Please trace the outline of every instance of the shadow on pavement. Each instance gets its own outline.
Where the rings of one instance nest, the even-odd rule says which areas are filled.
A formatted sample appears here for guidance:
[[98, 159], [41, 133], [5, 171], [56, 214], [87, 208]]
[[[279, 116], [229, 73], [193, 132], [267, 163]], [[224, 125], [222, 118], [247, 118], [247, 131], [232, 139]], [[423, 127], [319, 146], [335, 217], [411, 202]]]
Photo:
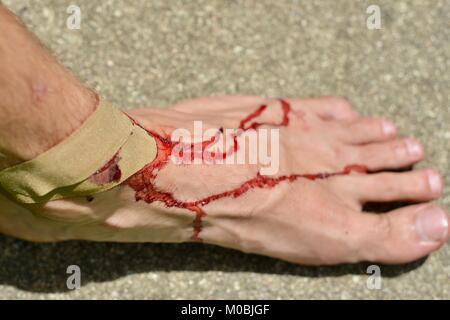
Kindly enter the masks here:
[[[82, 276], [82, 285], [94, 282], [110, 281], [131, 274], [155, 271], [203, 271], [246, 272], [272, 274], [285, 274], [303, 277], [336, 277], [348, 274], [365, 274], [370, 263], [349, 264], [330, 267], [305, 267], [257, 255], [245, 254], [232, 250], [204, 244], [134, 244], [100, 243], [80, 241], [71, 241], [59, 243], [39, 244], [22, 241], [0, 235], [0, 283], [33, 292], [62, 292], [67, 291], [66, 282], [68, 276], [66, 272], [68, 265], [77, 265], [81, 268]], [[381, 266], [383, 277], [395, 277], [420, 267], [426, 258], [409, 264], [396, 266]]]

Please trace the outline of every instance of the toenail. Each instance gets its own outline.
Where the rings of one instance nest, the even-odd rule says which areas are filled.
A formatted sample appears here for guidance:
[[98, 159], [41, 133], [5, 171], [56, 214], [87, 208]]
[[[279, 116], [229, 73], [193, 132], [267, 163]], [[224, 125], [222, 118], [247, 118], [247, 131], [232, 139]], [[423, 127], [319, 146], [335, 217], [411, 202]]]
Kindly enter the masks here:
[[441, 192], [442, 186], [442, 182], [440, 176], [435, 172], [431, 170], [429, 170], [428, 173], [428, 181], [430, 188], [433, 193], [434, 194], [438, 194]]
[[416, 157], [420, 156], [422, 153], [422, 149], [421, 145], [414, 140], [412, 139], [407, 139], [406, 142], [407, 151], [410, 156], [415, 158]]
[[416, 220], [416, 230], [422, 242], [439, 242], [443, 240], [447, 237], [448, 227], [448, 219], [447, 215], [441, 208], [433, 206], [426, 206], [422, 211], [418, 213]]
[[392, 136], [395, 134], [396, 130], [395, 126], [391, 121], [387, 120], [383, 120], [382, 125], [383, 131], [386, 136]]

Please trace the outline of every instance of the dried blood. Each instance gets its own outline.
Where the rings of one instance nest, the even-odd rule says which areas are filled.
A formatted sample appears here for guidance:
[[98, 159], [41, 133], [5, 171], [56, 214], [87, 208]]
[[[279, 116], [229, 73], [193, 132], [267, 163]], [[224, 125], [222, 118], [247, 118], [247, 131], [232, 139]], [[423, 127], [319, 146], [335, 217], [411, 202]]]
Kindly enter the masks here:
[[120, 170], [119, 164], [120, 158], [119, 151], [105, 164], [92, 175], [89, 180], [94, 183], [100, 185], [106, 184], [115, 181], [119, 181], [122, 175], [121, 168]]
[[[276, 177], [263, 176], [258, 173], [255, 177], [244, 182], [236, 188], [225, 191], [220, 193], [212, 194], [204, 198], [191, 201], [186, 201], [178, 200], [171, 192], [158, 189], [154, 184], [158, 171], [164, 167], [168, 162], [173, 149], [179, 142], [173, 142], [168, 137], [164, 137], [150, 130], [145, 129], [156, 141], [158, 150], [156, 159], [128, 179], [128, 184], [135, 192], [135, 197], [136, 201], [145, 201], [146, 203], [161, 202], [167, 207], [173, 207], [186, 209], [195, 213], [195, 217], [193, 221], [193, 234], [191, 239], [195, 241], [201, 241], [200, 234], [202, 227], [202, 219], [206, 214], [203, 207], [212, 202], [225, 198], [238, 198], [250, 190], [255, 188], [264, 189], [272, 188], [282, 182], [292, 182], [300, 178], [311, 180], [326, 179], [331, 177], [350, 174], [352, 171], [364, 173], [368, 171], [364, 165], [351, 165], [347, 166], [341, 171], [328, 173], [298, 174], [283, 175]], [[240, 121], [239, 128], [243, 131], [251, 129], [256, 129], [263, 125], [274, 126], [289, 126], [289, 115], [291, 108], [290, 104], [284, 100], [280, 99], [280, 103], [283, 114], [281, 121], [277, 123], [261, 122], [253, 121], [261, 115], [267, 110], [267, 105], [262, 105], [256, 110]], [[214, 142], [214, 138], [210, 140], [202, 142], [202, 147], [206, 147]], [[234, 152], [238, 149], [237, 137], [234, 135], [234, 143], [233, 150]], [[231, 152], [224, 152], [221, 158], [226, 158]], [[139, 125], [136, 121], [132, 120], [135, 125]], [[195, 144], [191, 144], [191, 151]], [[223, 128], [218, 131], [223, 132]], [[192, 153], [191, 157], [196, 156]]]

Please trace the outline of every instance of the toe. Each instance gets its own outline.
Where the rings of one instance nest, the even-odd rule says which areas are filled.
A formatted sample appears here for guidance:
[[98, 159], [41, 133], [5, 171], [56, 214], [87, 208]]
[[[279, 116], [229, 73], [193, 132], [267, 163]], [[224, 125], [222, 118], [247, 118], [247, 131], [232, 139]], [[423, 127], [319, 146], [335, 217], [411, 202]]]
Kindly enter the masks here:
[[403, 139], [398, 139], [380, 143], [373, 143], [356, 147], [356, 152], [357, 162], [366, 165], [371, 171], [375, 171], [385, 169], [393, 169], [404, 168], [420, 161], [424, 158], [424, 149], [422, 145], [413, 138], [407, 138]]
[[425, 256], [438, 249], [448, 241], [449, 233], [449, 218], [447, 213], [444, 209], [432, 204], [421, 204], [409, 206], [394, 210], [385, 214], [362, 214], [359, 233], [360, 237], [359, 258], [362, 260], [373, 261], [392, 264], [411, 262]]
[[382, 173], [363, 175], [352, 175], [343, 177], [339, 180], [339, 184], [338, 188], [345, 191], [362, 203], [371, 202], [410, 201], [429, 201], [437, 198], [442, 194], [443, 188], [443, 180], [438, 172], [432, 169], [414, 171], [398, 173], [392, 173], [388, 172]]
[[344, 140], [349, 143], [354, 144], [363, 144], [375, 142], [381, 142], [389, 140], [396, 136], [396, 128], [392, 122], [383, 118], [359, 118], [349, 123], [346, 121], [342, 123], [345, 134], [344, 135]]
[[294, 108], [300, 109], [304, 109], [315, 113], [321, 118], [325, 120], [347, 120], [354, 119], [358, 118], [358, 114], [354, 111], [351, 105], [345, 98], [339, 97], [329, 96], [331, 97], [311, 98], [292, 98], [287, 100], [292, 104]]

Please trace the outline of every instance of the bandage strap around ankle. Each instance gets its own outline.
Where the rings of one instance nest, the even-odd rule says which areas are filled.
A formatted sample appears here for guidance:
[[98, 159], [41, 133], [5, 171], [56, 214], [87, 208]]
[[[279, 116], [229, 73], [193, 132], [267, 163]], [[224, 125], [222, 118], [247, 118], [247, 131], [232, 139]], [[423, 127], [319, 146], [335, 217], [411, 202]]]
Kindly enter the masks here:
[[[57, 145], [34, 159], [0, 171], [0, 187], [16, 200], [23, 203], [40, 203], [58, 199], [89, 195], [105, 191], [119, 185], [154, 159], [157, 151], [154, 139], [143, 129], [131, 121], [129, 117], [120, 110], [101, 98], [99, 105], [94, 113], [73, 134]], [[102, 183], [91, 181], [90, 177], [112, 160], [116, 158], [116, 163], [121, 175], [116, 179]]]

